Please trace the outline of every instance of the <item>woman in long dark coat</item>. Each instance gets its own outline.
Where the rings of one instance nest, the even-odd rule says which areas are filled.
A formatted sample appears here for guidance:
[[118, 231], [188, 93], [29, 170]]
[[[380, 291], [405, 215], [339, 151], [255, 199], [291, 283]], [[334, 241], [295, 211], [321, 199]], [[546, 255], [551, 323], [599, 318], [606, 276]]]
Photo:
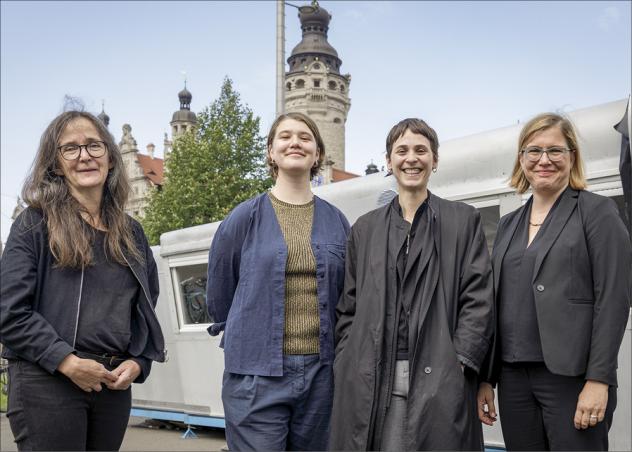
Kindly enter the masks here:
[[462, 203], [443, 200], [427, 191], [427, 183], [438, 162], [438, 140], [435, 131], [420, 119], [407, 119], [394, 126], [387, 139], [387, 165], [398, 181], [399, 195], [390, 204], [364, 215], [354, 225], [348, 242], [344, 291], [337, 307], [335, 383], [330, 444], [331, 450], [419, 450], [423, 449], [482, 450], [482, 430], [476, 412], [477, 373], [487, 351], [492, 333], [492, 283], [490, 262], [479, 215], [474, 208]]

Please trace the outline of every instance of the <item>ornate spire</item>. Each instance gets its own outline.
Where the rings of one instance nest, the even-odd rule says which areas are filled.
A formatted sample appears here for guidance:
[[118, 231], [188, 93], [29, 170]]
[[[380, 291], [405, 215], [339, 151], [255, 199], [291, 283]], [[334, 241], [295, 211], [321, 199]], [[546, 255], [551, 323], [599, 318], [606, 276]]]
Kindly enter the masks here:
[[190, 104], [193, 96], [186, 86], [186, 73], [182, 72], [185, 76], [184, 85], [184, 89], [177, 94], [180, 102], [180, 109], [173, 114], [171, 123], [172, 129], [172, 136], [174, 137], [188, 130], [197, 123], [196, 115], [190, 109]]
[[186, 87], [186, 80], [185, 82], [184, 89], [178, 93], [178, 95], [180, 103], [180, 109], [183, 110], [190, 110], [190, 104], [192, 100], [192, 95], [188, 90]]
[[110, 117], [105, 113], [104, 108], [104, 100], [102, 100], [102, 109], [101, 113], [97, 116], [100, 121], [107, 127], [105, 128], [109, 127]]
[[304, 67], [315, 60], [319, 60], [328, 66], [329, 71], [338, 74], [341, 63], [337, 52], [329, 43], [327, 39], [327, 34], [331, 17], [327, 10], [319, 6], [318, 1], [313, 1], [310, 5], [306, 5], [299, 7], [299, 18], [301, 23], [302, 35], [302, 40], [292, 51], [291, 55], [288, 59], [288, 63], [290, 68], [290, 73], [304, 70]]

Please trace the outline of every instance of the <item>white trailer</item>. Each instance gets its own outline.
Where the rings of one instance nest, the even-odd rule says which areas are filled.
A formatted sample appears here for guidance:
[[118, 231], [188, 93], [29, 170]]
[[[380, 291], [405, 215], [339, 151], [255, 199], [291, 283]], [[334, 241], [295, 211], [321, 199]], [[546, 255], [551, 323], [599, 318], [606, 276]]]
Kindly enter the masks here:
[[[165, 336], [169, 359], [165, 364], [155, 364], [148, 382], [133, 388], [133, 414], [158, 419], [180, 421], [190, 425], [224, 426], [221, 393], [223, 365], [223, 351], [219, 347], [219, 337], [210, 337], [206, 330], [213, 320], [208, 318], [204, 301], [208, 251], [219, 222], [165, 233], [159, 247], [153, 248], [159, 271], [161, 290], [157, 311]], [[447, 199], [463, 201], [476, 207], [481, 213], [490, 250], [499, 218], [517, 208], [528, 199], [529, 194], [518, 195], [506, 184], [514, 163], [521, 124], [444, 142], [439, 148], [439, 171], [431, 177], [430, 188], [432, 192]], [[629, 100], [625, 99], [571, 112], [569, 116], [577, 128], [583, 157], [586, 165], [589, 190], [613, 198], [624, 213], [624, 204], [619, 168], [621, 137], [612, 127], [623, 118]], [[342, 210], [352, 224], [363, 214], [377, 207], [386, 200], [396, 187], [394, 178], [378, 173], [316, 188], [314, 192]], [[629, 320], [619, 356], [619, 392], [614, 424], [610, 433], [610, 448], [614, 450], [632, 450], [630, 427], [631, 411], [631, 326]], [[499, 423], [492, 428], [484, 428], [486, 447], [504, 447]]]

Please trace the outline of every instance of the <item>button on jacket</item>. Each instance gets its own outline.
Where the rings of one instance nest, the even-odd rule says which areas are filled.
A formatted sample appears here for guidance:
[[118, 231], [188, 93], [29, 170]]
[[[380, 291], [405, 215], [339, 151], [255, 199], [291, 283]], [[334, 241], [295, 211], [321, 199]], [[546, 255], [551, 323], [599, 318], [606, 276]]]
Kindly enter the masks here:
[[[569, 187], [563, 192], [545, 235], [541, 237], [532, 278], [532, 285], [544, 361], [548, 370], [554, 375], [577, 376], [617, 386], [617, 357], [627, 321], [632, 293], [632, 249], [626, 229], [613, 200], [584, 190], [574, 190]], [[503, 260], [523, 210], [529, 208], [528, 204], [503, 217], [500, 221], [492, 256], [495, 286], [499, 284]], [[485, 365], [486, 380], [494, 384], [498, 381], [501, 364], [500, 342], [496, 335]], [[496, 307], [503, 302], [496, 292]]]
[[[283, 376], [283, 352], [285, 293], [285, 276], [287, 256], [287, 247], [273, 207], [267, 194], [262, 194], [237, 206], [220, 225], [214, 237], [209, 256], [207, 287], [207, 302], [209, 313], [215, 322], [207, 329], [213, 337], [224, 330], [224, 335], [220, 344], [225, 350], [225, 370], [232, 373], [266, 376]], [[344, 283], [344, 263], [346, 239], [349, 231], [348, 221], [338, 209], [320, 198], [314, 196], [314, 215], [311, 244], [316, 262], [316, 274], [320, 321], [320, 360], [324, 364], [333, 362], [334, 346], [333, 330], [335, 322], [335, 308]]]

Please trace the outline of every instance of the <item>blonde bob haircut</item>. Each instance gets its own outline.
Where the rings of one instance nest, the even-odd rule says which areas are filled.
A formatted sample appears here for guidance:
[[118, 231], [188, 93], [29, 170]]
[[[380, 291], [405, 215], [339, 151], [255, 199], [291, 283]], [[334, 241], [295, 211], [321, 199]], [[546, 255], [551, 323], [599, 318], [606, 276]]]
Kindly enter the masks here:
[[576, 131], [569, 119], [559, 114], [550, 112], [537, 115], [525, 124], [519, 136], [518, 150], [510, 180], [510, 186], [514, 188], [520, 194], [524, 193], [529, 189], [530, 185], [526, 178], [521, 166], [520, 161], [521, 152], [536, 133], [555, 127], [559, 127], [565, 138], [568, 148], [574, 152], [574, 161], [570, 173], [569, 185], [574, 189], [581, 190], [587, 187], [584, 170], [584, 164], [581, 155]]

